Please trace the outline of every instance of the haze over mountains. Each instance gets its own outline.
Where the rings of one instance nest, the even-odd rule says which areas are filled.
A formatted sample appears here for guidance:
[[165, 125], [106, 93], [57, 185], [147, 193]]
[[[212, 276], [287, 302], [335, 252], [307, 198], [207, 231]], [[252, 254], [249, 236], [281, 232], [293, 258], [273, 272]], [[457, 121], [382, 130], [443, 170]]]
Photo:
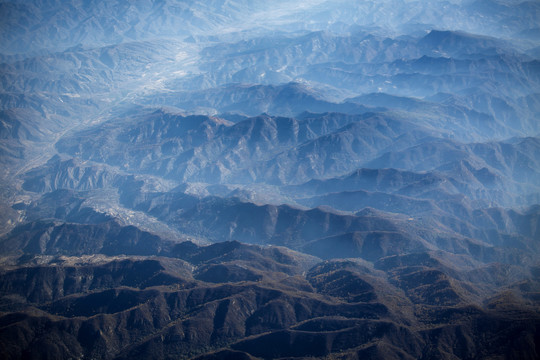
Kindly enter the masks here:
[[99, 358], [298, 359], [302, 358], [445, 359], [477, 358], [536, 359], [540, 354], [540, 2], [515, 0], [343, 1], [61, 1], [18, 1], [0, 2], [0, 195], [0, 352], [2, 358]]

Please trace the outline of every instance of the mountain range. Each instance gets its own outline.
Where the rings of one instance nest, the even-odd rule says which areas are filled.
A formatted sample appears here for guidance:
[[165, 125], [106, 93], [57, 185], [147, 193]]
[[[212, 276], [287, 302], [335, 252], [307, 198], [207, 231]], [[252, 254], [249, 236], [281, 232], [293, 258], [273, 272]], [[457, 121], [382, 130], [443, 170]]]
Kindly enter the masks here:
[[100, 1], [17, 0], [0, 3], [0, 223], [0, 357], [7, 359], [306, 359], [537, 359], [540, 355], [540, 90], [540, 4], [533, 1], [510, 0], [261, 1], [228, 0]]

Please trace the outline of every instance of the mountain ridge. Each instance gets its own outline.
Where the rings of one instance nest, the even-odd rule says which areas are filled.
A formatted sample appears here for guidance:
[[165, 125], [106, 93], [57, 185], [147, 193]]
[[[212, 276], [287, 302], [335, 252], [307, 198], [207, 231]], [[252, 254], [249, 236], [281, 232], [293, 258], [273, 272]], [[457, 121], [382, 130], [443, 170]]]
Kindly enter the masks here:
[[540, 228], [540, 121], [539, 5], [533, 1], [493, 0], [371, 1], [301, 1], [191, 0], [64, 2], [57, 0], [17, 0], [0, 4], [0, 162], [0, 297], [0, 358], [184, 359], [360, 359], [537, 359], [540, 347]]

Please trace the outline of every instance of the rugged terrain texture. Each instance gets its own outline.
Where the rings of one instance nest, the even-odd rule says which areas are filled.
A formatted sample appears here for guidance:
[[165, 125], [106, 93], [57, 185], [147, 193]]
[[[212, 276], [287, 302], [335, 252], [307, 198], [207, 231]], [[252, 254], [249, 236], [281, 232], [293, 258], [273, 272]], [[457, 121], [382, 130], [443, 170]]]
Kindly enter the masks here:
[[0, 274], [0, 357], [4, 359], [280, 359], [540, 359], [540, 3], [505, 0], [361, 1], [107, 1], [81, 2], [17, 0], [0, 3]]

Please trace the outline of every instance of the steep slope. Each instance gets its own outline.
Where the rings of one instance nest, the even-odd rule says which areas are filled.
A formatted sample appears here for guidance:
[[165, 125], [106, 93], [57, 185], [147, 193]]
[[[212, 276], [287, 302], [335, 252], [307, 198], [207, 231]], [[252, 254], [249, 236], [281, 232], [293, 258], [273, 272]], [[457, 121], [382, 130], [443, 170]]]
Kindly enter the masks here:
[[[499, 353], [517, 340], [521, 345], [517, 353], [526, 357], [534, 355], [534, 343], [526, 334], [537, 334], [539, 319], [530, 305], [510, 313], [496, 307], [507, 303], [506, 311], [523, 306], [502, 299], [500, 294], [490, 299], [491, 309], [481, 309], [479, 300], [496, 293], [498, 287], [488, 275], [495, 272], [456, 256], [445, 259], [435, 254], [420, 253], [415, 255], [384, 257], [374, 264], [357, 259], [320, 262], [314, 258], [282, 248], [250, 246], [233, 241], [202, 247], [186, 241], [172, 246], [165, 240], [155, 237], [160, 249], [170, 248], [167, 256], [159, 249], [149, 250], [149, 255], [160, 253], [161, 257], [88, 255], [80, 257], [77, 247], [62, 256], [35, 255], [29, 248], [23, 256], [4, 260], [0, 285], [3, 310], [12, 312], [2, 316], [1, 327], [4, 358], [31, 356], [44, 349], [51, 356], [96, 356], [102, 358], [192, 356], [224, 347], [259, 357], [325, 356], [338, 352], [348, 357], [358, 354], [376, 354], [383, 350], [400, 353], [405, 356], [419, 356], [427, 351], [434, 354], [449, 352], [457, 357], [463, 351]], [[466, 347], [446, 347], [448, 337], [462, 334], [474, 340], [479, 326], [493, 329], [483, 332], [485, 340]], [[540, 285], [531, 278], [528, 286], [513, 290], [518, 301]], [[25, 228], [2, 240], [4, 244], [25, 244], [19, 234], [37, 230]], [[486, 339], [499, 339], [499, 347], [487, 349]], [[271, 345], [280, 343], [289, 338], [286, 347]], [[469, 282], [474, 276], [478, 280], [475, 288]], [[220, 357], [232, 350], [222, 350], [215, 355]], [[85, 233], [78, 231], [74, 236], [85, 237]], [[99, 230], [103, 225], [89, 225]]]
[[[180, 181], [190, 181], [215, 183], [264, 181], [268, 183], [277, 182], [298, 182], [310, 177], [347, 172], [375, 157], [406, 132], [411, 131], [415, 133], [408, 141], [418, 141], [432, 132], [401, 119], [383, 114], [369, 113], [354, 116], [336, 113], [306, 116], [301, 119], [263, 116], [247, 119], [233, 125], [218, 118], [199, 116], [184, 116], [159, 110], [150, 114], [130, 116], [124, 119], [116, 119], [100, 126], [64, 138], [55, 145], [59, 151], [88, 160], [105, 163], [130, 171], [157, 175]], [[312, 158], [310, 164], [305, 161]]]
[[532, 1], [496, 0], [365, 1], [325, 0], [300, 1], [192, 0], [62, 2], [57, 0], [16, 0], [0, 3], [0, 218], [0, 358], [109, 359], [145, 358], [252, 359], [268, 358], [409, 359], [537, 359], [540, 347], [540, 227], [540, 121], [539, 3]]

